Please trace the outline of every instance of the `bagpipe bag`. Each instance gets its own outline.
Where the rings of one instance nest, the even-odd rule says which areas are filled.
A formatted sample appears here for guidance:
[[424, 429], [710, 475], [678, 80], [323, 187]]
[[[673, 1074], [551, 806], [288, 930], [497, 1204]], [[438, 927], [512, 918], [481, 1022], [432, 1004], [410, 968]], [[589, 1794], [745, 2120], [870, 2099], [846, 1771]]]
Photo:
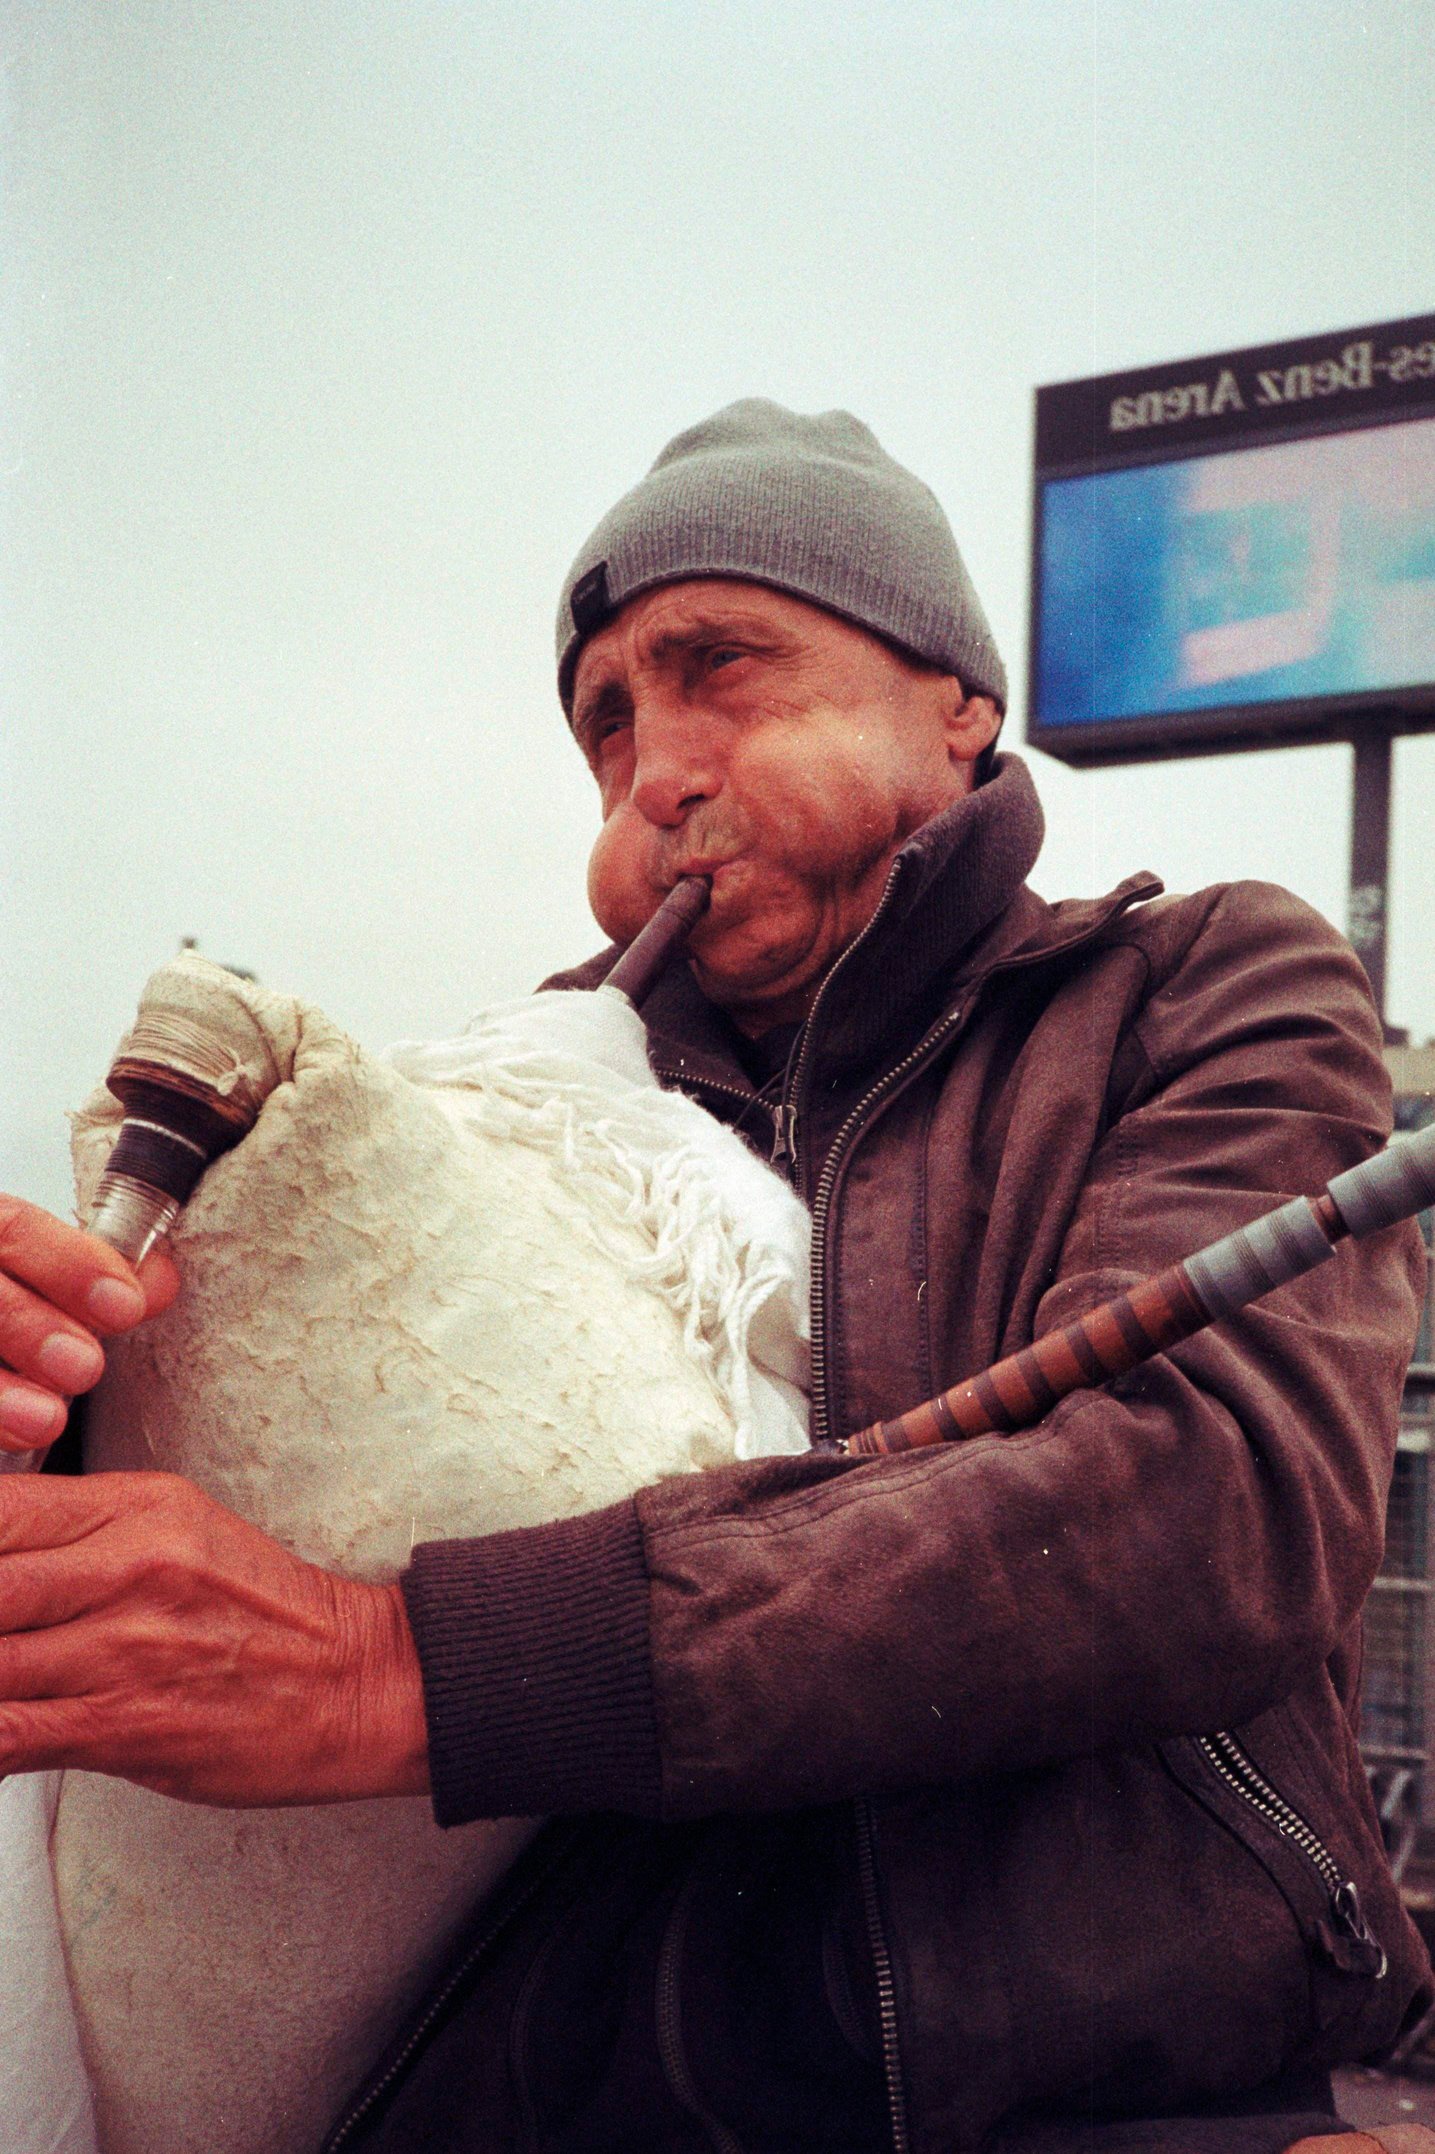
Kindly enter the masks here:
[[[253, 1130], [206, 1173], [172, 1235], [184, 1289], [171, 1311], [113, 1347], [87, 1430], [87, 1470], [150, 1468], [180, 1472], [303, 1557], [364, 1581], [393, 1580], [416, 1541], [489, 1532], [593, 1509], [660, 1477], [805, 1444], [807, 1216], [785, 1185], [699, 1107], [655, 1086], [636, 1014], [615, 995], [544, 994], [485, 1013], [459, 1040], [369, 1056], [319, 1013], [187, 956], [151, 980], [134, 1033], [169, 1038], [182, 1062], [202, 1031], [207, 1068], [263, 1097]], [[536, 1829], [513, 1819], [439, 1832], [426, 1801], [395, 1798], [310, 1808], [228, 1811], [186, 1805], [101, 1775], [65, 1774], [53, 1844], [61, 1930], [103, 2154], [263, 2154], [317, 2144], [341, 2099], [412, 2007], [452, 1931]], [[121, 1110], [103, 1091], [74, 1120], [81, 1216], [111, 1146]]]

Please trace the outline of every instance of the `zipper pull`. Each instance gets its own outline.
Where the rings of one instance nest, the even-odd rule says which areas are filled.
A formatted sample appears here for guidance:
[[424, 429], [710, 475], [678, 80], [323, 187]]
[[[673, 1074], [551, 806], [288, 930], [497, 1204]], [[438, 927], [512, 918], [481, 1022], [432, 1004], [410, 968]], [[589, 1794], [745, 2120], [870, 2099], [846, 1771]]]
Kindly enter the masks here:
[[1320, 1940], [1328, 1956], [1340, 1971], [1381, 1981], [1388, 1972], [1388, 1956], [1366, 1920], [1354, 1882], [1347, 1879], [1329, 1893], [1334, 1924], [1323, 1922], [1317, 1925]]
[[770, 1165], [779, 1166], [788, 1161], [795, 1163], [797, 1154], [797, 1111], [795, 1105], [780, 1101], [774, 1112], [775, 1129], [773, 1149], [770, 1158]]

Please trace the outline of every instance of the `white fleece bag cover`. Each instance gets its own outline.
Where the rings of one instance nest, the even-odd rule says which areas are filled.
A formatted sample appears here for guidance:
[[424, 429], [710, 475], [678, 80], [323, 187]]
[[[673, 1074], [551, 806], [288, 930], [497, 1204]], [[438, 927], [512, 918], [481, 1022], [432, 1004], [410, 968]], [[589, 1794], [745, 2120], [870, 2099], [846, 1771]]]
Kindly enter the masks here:
[[[364, 1580], [391, 1581], [418, 1540], [485, 1533], [594, 1509], [662, 1476], [805, 1444], [807, 1217], [787, 1188], [700, 1108], [655, 1086], [638, 1017], [615, 995], [543, 994], [486, 1014], [460, 1040], [369, 1058], [319, 1013], [188, 957], [157, 974], [146, 996], [235, 1008], [273, 1063], [232, 1074], [270, 1092], [252, 1133], [207, 1172], [172, 1237], [185, 1288], [173, 1310], [112, 1349], [89, 1429], [91, 1467], [177, 1470], [310, 1560]], [[104, 2154], [305, 2154], [414, 2003], [455, 1927], [537, 1828], [512, 1819], [439, 1832], [425, 1800], [392, 1799], [258, 1812], [198, 1809], [99, 1775], [66, 1774], [53, 1845], [61, 1923]], [[75, 1148], [82, 1213], [117, 1128], [114, 1101], [98, 1092], [77, 1119]]]
[[0, 1783], [0, 1948], [8, 1974], [0, 2007], [0, 2146], [6, 2154], [95, 2154], [96, 2143], [90, 2093], [80, 2054], [61, 1950], [49, 1851], [50, 1829], [59, 1788], [58, 1774], [15, 1775]]

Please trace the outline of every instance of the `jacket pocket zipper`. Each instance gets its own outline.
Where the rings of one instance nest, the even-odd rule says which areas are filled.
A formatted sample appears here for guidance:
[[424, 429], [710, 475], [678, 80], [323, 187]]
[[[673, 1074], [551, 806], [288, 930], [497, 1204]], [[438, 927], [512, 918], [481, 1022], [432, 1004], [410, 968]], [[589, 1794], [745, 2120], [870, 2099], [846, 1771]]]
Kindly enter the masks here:
[[1303, 1856], [1324, 1885], [1331, 1921], [1317, 1925], [1318, 1936], [1328, 1956], [1341, 1971], [1382, 1981], [1388, 1970], [1388, 1956], [1365, 1918], [1354, 1881], [1344, 1877], [1333, 1854], [1306, 1819], [1271, 1785], [1236, 1739], [1225, 1730], [1194, 1738], [1196, 1747], [1218, 1778]]
[[656, 2031], [662, 2070], [675, 2100], [695, 2119], [716, 2154], [745, 2154], [740, 2142], [708, 2109], [695, 2082], [685, 2054], [681, 2022], [681, 1956], [686, 1937], [688, 1915], [697, 1884], [696, 1871], [684, 1883], [671, 1910], [659, 1954], [655, 1998]]
[[874, 1827], [871, 1800], [863, 1796], [855, 1802], [859, 1875], [868, 1942], [872, 1958], [877, 1991], [882, 2053], [894, 2154], [910, 2154], [910, 2138], [901, 2069], [894, 1979], [877, 1889]]

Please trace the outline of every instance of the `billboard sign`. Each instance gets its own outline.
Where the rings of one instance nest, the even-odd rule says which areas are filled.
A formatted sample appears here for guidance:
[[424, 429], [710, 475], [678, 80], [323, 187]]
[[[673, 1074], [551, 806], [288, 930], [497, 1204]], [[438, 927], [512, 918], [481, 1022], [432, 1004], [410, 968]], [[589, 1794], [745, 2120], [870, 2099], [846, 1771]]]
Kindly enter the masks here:
[[1038, 390], [1028, 739], [1070, 763], [1122, 761], [1352, 736], [1363, 722], [1396, 731], [1435, 727], [1435, 315]]

